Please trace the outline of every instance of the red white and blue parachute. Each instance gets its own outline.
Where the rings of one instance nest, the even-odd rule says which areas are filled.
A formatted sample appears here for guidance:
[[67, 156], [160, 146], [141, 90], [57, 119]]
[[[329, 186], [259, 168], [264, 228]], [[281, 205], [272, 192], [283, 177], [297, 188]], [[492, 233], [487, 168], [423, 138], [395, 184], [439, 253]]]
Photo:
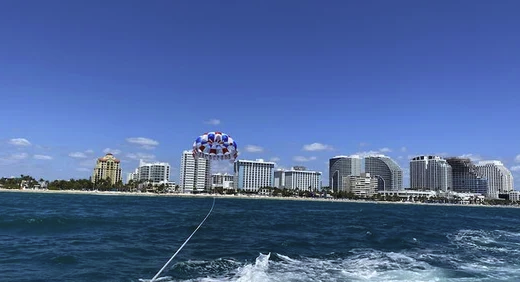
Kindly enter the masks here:
[[230, 136], [224, 133], [216, 131], [218, 132], [209, 132], [205, 133], [197, 138], [193, 144], [193, 154], [194, 158], [201, 158], [209, 160], [227, 160], [234, 161], [238, 156], [237, 144]]

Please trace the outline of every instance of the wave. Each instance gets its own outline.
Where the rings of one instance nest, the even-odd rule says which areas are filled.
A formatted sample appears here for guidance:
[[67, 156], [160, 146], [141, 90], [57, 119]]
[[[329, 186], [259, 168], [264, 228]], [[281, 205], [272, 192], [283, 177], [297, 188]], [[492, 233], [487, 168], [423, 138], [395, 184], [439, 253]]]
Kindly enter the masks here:
[[[497, 230], [493, 231], [475, 230], [461, 230], [447, 236], [449, 243], [434, 249], [417, 249], [398, 252], [388, 252], [371, 249], [354, 249], [345, 255], [332, 253], [323, 257], [292, 257], [277, 253], [260, 254], [253, 262], [247, 263], [222, 258], [212, 261], [189, 261], [177, 263], [168, 271], [167, 275], [160, 279], [164, 282], [199, 282], [243, 282], [248, 281], [253, 282], [332, 281], [383, 281], [387, 282], [400, 281], [520, 281], [520, 262], [518, 246], [520, 245], [520, 233]], [[151, 281], [142, 279], [140, 281]]]

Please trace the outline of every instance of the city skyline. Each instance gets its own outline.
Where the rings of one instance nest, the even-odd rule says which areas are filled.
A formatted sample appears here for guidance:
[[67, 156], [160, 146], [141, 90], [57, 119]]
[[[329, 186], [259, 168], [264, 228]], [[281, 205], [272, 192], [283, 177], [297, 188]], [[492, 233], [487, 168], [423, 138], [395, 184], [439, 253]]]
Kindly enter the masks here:
[[[322, 172], [323, 185], [329, 185], [328, 160], [335, 155], [386, 154], [403, 169], [403, 186], [409, 186], [409, 156], [429, 155], [444, 156], [467, 156], [474, 160], [499, 160], [513, 173], [516, 189], [520, 188], [520, 132], [516, 122], [520, 101], [517, 97], [520, 89], [520, 38], [518, 34], [520, 2], [504, 1], [493, 3], [492, 14], [488, 5], [478, 1], [421, 2], [404, 0], [398, 5], [384, 1], [282, 2], [278, 1], [198, 4], [187, 2], [104, 3], [103, 10], [91, 3], [66, 2], [56, 5], [35, 1], [28, 5], [14, 1], [0, 8], [0, 25], [4, 40], [0, 47], [0, 95], [3, 106], [0, 114], [0, 154], [0, 178], [28, 174], [49, 179], [89, 178], [97, 158], [110, 151], [120, 160], [124, 175], [137, 167], [139, 159], [171, 163], [171, 181], [179, 182], [179, 153], [188, 149], [197, 137], [207, 131], [223, 131], [237, 140], [240, 159], [265, 159], [285, 168], [300, 165]], [[232, 165], [222, 162], [215, 165], [216, 170], [232, 172]]]
[[[349, 155], [342, 154], [336, 155], [330, 155], [325, 161], [324, 166], [320, 169], [316, 169], [311, 165], [308, 170], [319, 171], [322, 173], [322, 186], [329, 186], [329, 169], [330, 159], [337, 158], [360, 158], [359, 171], [366, 172], [366, 158], [385, 157], [395, 162], [403, 172], [402, 179], [402, 188], [410, 188], [410, 161], [415, 157], [428, 154], [407, 155], [405, 158], [401, 153], [396, 159], [388, 154], [394, 152], [388, 148], [384, 148], [381, 150], [374, 150], [359, 152]], [[121, 162], [122, 172], [124, 183], [128, 178], [128, 174], [134, 173], [141, 162], [150, 163], [178, 163], [178, 158], [170, 161], [162, 161], [160, 156], [140, 153], [136, 154], [129, 153], [125, 155], [121, 150], [105, 148], [100, 154], [111, 154], [118, 158]], [[69, 158], [79, 158], [84, 166], [84, 176], [76, 177], [88, 179], [92, 174], [92, 170], [100, 156], [95, 154], [94, 150], [89, 149], [84, 152], [74, 152], [69, 154]], [[296, 166], [310, 166], [312, 157], [303, 161], [296, 158], [287, 165], [279, 163], [280, 159], [276, 157], [269, 159], [264, 159], [258, 154], [250, 155], [256, 157], [246, 158], [240, 158], [243, 154], [239, 149], [239, 158], [236, 160], [261, 160], [275, 163], [275, 170], [290, 170]], [[476, 164], [483, 163], [496, 162], [505, 163], [499, 159], [487, 158], [483, 158], [479, 155], [467, 154], [457, 156], [444, 153], [438, 154], [430, 154], [444, 159], [449, 158], [467, 158]], [[233, 163], [228, 161], [211, 161], [211, 167], [210, 174], [219, 173], [233, 174]], [[510, 168], [504, 165], [504, 167], [510, 171], [514, 178], [513, 186], [516, 190], [520, 190], [520, 174], [517, 174], [516, 164]], [[180, 180], [179, 173], [180, 166], [170, 165], [170, 180], [178, 184]], [[4, 175], [0, 175], [0, 177], [10, 177], [22, 174], [31, 174], [26, 172], [22, 172], [18, 174]], [[52, 158], [41, 158], [37, 155], [33, 155], [33, 159], [52, 160]], [[36, 175], [37, 179], [46, 175]], [[317, 144], [311, 144], [306, 147], [315, 146]], [[520, 162], [520, 154], [516, 158]], [[54, 179], [70, 179], [66, 177]], [[191, 150], [184, 149], [184, 153]], [[25, 153], [27, 159], [31, 157]], [[122, 154], [123, 158], [117, 156]]]

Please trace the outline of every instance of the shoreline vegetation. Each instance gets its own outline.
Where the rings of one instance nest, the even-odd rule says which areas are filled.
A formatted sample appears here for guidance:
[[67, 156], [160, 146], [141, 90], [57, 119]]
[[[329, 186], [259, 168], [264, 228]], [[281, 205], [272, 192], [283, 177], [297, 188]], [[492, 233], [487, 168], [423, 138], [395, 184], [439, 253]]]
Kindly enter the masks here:
[[142, 192], [110, 191], [103, 191], [95, 190], [91, 191], [81, 190], [59, 190], [37, 189], [10, 189], [0, 188], [0, 192], [47, 194], [78, 194], [87, 195], [110, 196], [133, 196], [156, 197], [174, 197], [197, 198], [213, 198], [211, 197], [230, 199], [248, 199], [271, 200], [309, 201], [333, 202], [354, 203], [390, 204], [418, 205], [441, 206], [454, 206], [477, 207], [517, 208], [520, 208], [520, 205], [478, 204], [443, 203], [433, 202], [392, 201], [386, 200], [356, 199], [325, 197], [306, 197], [294, 196], [290, 197], [282, 196], [273, 196], [250, 194], [223, 194], [201, 193], [197, 194], [187, 193], [164, 193]]
[[344, 191], [334, 192], [330, 191], [329, 187], [322, 187], [321, 191], [311, 192], [298, 189], [294, 190], [269, 187], [262, 188], [258, 192], [228, 189], [220, 187], [215, 188], [210, 191], [202, 191], [194, 193], [186, 193], [180, 190], [178, 185], [170, 186], [163, 184], [155, 185], [141, 181], [124, 184], [120, 181], [114, 184], [107, 180], [103, 180], [97, 183], [93, 183], [88, 179], [77, 179], [47, 181], [43, 179], [37, 180], [27, 175], [20, 175], [20, 177], [0, 178], [0, 192], [56, 193], [72, 194], [106, 195], [129, 196], [155, 196], [178, 197], [212, 197], [234, 199], [260, 199], [283, 200], [316, 201], [339, 202], [372, 203], [414, 204], [425, 205], [462, 206], [491, 207], [511, 207], [516, 208], [520, 207], [519, 203], [507, 200], [470, 198], [465, 201], [456, 197], [446, 197], [438, 195], [433, 197], [420, 196], [404, 198], [395, 195], [385, 195], [377, 193], [369, 197], [362, 197]]

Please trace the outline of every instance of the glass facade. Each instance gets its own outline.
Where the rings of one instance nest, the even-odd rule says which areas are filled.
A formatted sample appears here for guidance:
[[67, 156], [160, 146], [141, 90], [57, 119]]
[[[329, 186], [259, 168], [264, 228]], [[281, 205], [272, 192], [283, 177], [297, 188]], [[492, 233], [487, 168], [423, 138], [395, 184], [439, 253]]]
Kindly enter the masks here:
[[365, 172], [378, 179], [378, 191], [387, 190], [399, 190], [403, 189], [403, 173], [401, 168], [393, 160], [388, 157], [384, 156], [370, 156], [365, 158]]
[[483, 178], [480, 174], [477, 167], [472, 163], [470, 159], [464, 158], [453, 157], [451, 158], [447, 158], [446, 160], [452, 168], [453, 186], [453, 191], [458, 192], [475, 193], [479, 193], [483, 195], [488, 195], [488, 183], [487, 179]]
[[341, 190], [343, 186], [343, 179], [345, 176], [356, 175], [361, 175], [361, 158], [357, 157], [338, 156], [330, 159], [329, 162], [329, 184], [331, 189], [335, 192], [337, 192]]

